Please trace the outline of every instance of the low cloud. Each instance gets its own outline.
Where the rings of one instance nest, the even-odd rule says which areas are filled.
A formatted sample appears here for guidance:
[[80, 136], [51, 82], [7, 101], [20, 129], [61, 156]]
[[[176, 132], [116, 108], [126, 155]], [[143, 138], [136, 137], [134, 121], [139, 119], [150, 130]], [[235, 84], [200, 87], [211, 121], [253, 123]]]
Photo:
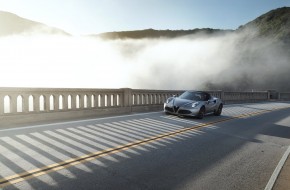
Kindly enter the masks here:
[[224, 35], [211, 36], [202, 34], [170, 39], [147, 39], [135, 40], [131, 39], [121, 40], [104, 40], [96, 38], [62, 36], [58, 35], [50, 36], [13, 36], [0, 38], [0, 62], [1, 66], [0, 81], [0, 86], [29, 87], [61, 87], [84, 88], [119, 88], [123, 87], [153, 89], [201, 89], [262, 90], [270, 89], [285, 90], [290, 90], [289, 83], [290, 62], [288, 49], [278, 42], [270, 39], [254, 38], [255, 32], [251, 31], [228, 33]]

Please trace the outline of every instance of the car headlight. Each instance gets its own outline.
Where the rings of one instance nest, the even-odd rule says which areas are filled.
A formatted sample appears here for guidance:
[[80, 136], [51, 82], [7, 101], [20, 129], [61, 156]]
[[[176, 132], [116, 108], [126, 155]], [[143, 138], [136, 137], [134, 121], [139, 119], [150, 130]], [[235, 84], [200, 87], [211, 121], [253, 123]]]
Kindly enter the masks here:
[[168, 98], [166, 101], [166, 103], [168, 103], [174, 98]]
[[194, 102], [192, 105], [193, 108], [197, 106], [198, 104], [199, 106], [199, 102]]

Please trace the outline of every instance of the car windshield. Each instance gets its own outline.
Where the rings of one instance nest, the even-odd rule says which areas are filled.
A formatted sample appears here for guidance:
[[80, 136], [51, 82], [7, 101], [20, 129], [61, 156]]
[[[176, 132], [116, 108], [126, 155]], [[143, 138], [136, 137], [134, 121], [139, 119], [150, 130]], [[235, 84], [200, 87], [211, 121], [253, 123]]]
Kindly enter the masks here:
[[201, 101], [202, 99], [202, 94], [199, 92], [191, 92], [187, 91], [185, 92], [179, 96], [179, 98], [184, 99], [192, 100], [197, 101]]

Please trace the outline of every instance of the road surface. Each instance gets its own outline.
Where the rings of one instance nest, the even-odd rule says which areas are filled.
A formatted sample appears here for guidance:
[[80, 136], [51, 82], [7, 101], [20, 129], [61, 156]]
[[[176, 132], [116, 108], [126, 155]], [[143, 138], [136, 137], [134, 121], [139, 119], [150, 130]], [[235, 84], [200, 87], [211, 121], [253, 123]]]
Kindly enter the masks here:
[[166, 115], [162, 112], [155, 112], [68, 122], [31, 126], [25, 126], [20, 128], [0, 129], [0, 188], [5, 190], [16, 189], [60, 189], [64, 190], [97, 189], [124, 189], [128, 190], [145, 189], [224, 189], [264, 189], [281, 158], [290, 145], [290, 102], [272, 102], [266, 103], [226, 105], [221, 116], [208, 115], [202, 120], [191, 118], [181, 118], [174, 116]]

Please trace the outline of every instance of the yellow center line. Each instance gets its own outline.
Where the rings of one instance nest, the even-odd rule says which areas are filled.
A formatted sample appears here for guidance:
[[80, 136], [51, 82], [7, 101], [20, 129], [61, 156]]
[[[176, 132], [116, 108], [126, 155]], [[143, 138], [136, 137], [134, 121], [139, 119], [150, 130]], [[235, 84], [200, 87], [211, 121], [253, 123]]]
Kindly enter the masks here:
[[150, 143], [161, 139], [165, 139], [171, 137], [190, 131], [209, 126], [215, 124], [246, 117], [253, 116], [269, 112], [276, 110], [290, 108], [290, 107], [286, 107], [282, 108], [275, 108], [268, 110], [259, 111], [240, 115], [226, 118], [219, 120], [211, 122], [198, 124], [191, 127], [186, 128], [166, 133], [143, 139], [144, 140], [139, 140], [126, 144], [96, 152], [78, 157], [66, 160], [61, 162], [38, 168], [21, 173], [13, 175], [0, 179], [0, 187], [5, 187], [19, 182], [50, 173], [56, 171], [60, 170], [79, 164], [101, 157], [108, 155], [117, 153], [138, 146]]

